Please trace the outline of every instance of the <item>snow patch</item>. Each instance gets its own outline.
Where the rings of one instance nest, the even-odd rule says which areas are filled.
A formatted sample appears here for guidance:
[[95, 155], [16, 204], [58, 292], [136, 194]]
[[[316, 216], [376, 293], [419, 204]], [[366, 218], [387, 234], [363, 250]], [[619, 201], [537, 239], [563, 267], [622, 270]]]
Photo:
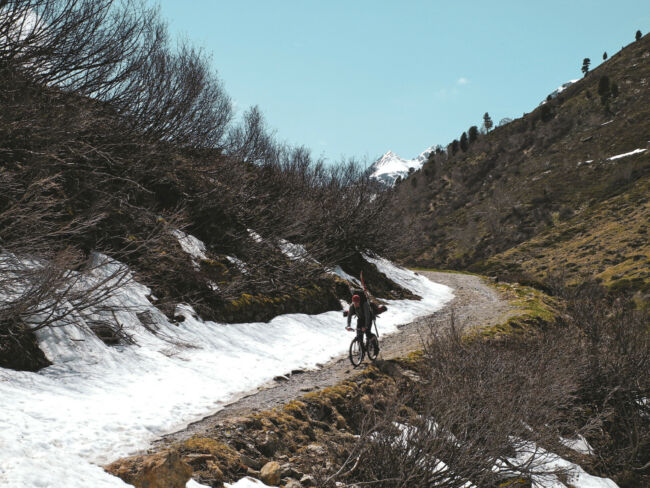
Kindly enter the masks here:
[[192, 261], [195, 268], [199, 270], [200, 266], [196, 259], [201, 260], [207, 260], [205, 244], [199, 239], [180, 230], [177, 229], [172, 231], [172, 235], [176, 237], [184, 252], [190, 255], [193, 259]]
[[[574, 79], [566, 82], [561, 85], [553, 91], [546, 97], [550, 97], [551, 99], [555, 98], [561, 93], [567, 89], [570, 86], [576, 82], [580, 80], [581, 79]], [[539, 104], [542, 105], [546, 103], [546, 99]]]
[[226, 256], [226, 259], [233, 264], [239, 269], [239, 271], [245, 274], [249, 272], [248, 271], [246, 265], [243, 261], [236, 257], [232, 256]]
[[[186, 484], [186, 488], [211, 488], [207, 485], [203, 485], [192, 479], [190, 479]], [[225, 484], [226, 487], [230, 486], [234, 485]]]
[[607, 159], [606, 161], [610, 161], [615, 160], [637, 154], [645, 152], [647, 149], [643, 148], [639, 148], [632, 151], [625, 153], [613, 156]]
[[594, 452], [592, 447], [591, 447], [586, 439], [582, 435], [578, 435], [578, 438], [576, 439], [561, 438], [560, 440], [562, 444], [571, 449], [579, 453], [586, 455], [593, 455]]
[[362, 286], [360, 280], [350, 275], [343, 270], [340, 266], [336, 266], [332, 271], [332, 273], [349, 282], [353, 283], [355, 286], [360, 287]]
[[290, 259], [296, 261], [309, 261], [318, 264], [318, 261], [311, 257], [304, 246], [297, 244], [292, 243], [284, 239], [279, 239], [279, 246], [282, 253]]
[[[516, 465], [526, 465], [532, 474], [532, 488], [619, 488], [610, 478], [602, 478], [588, 474], [579, 466], [555, 454], [542, 449], [533, 442], [519, 441], [517, 445], [518, 453], [516, 459]], [[556, 474], [545, 474], [555, 472], [566, 473], [566, 484], [562, 482]]]

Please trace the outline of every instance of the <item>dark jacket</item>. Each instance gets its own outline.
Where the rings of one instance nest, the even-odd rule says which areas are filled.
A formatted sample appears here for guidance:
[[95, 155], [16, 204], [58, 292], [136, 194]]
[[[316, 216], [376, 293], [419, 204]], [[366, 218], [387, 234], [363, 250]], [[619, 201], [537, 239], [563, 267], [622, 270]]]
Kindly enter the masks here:
[[347, 317], [347, 321], [348, 327], [350, 327], [352, 315], [357, 315], [357, 330], [364, 327], [370, 330], [372, 323], [372, 313], [368, 301], [361, 303], [358, 309], [352, 304], [349, 309]]

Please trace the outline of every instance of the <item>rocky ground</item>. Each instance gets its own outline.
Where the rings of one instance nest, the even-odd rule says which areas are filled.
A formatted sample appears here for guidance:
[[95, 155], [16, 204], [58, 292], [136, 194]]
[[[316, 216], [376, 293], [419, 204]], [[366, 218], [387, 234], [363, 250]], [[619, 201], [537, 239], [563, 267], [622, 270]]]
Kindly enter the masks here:
[[[372, 364], [367, 361], [359, 368], [353, 368], [346, 355], [336, 358], [314, 371], [293, 371], [247, 394], [218, 412], [162, 438], [152, 446], [152, 453], [117, 461], [106, 469], [137, 486], [182, 486], [189, 473], [196, 479], [210, 486], [220, 486], [223, 481], [249, 475], [265, 480], [268, 484], [288, 486], [308, 486], [315, 481], [310, 478], [314, 465], [323, 464], [326, 458], [344, 458], [359, 431], [358, 405], [366, 405], [365, 411], [371, 410], [383, 398], [400, 388], [417, 376], [398, 360], [421, 348], [423, 338], [432, 331], [449, 326], [453, 318], [456, 327], [466, 329], [504, 323], [516, 309], [492, 287], [478, 276], [443, 272], [422, 272], [427, 278], [454, 288], [455, 298], [442, 309], [430, 316], [402, 326], [398, 333], [380, 338], [381, 352], [374, 368], [364, 369]], [[342, 318], [342, 337], [352, 339], [353, 335], [345, 332]], [[154, 478], [161, 478], [162, 484], [151, 483]], [[377, 322], [381, 334], [381, 318]], [[172, 478], [182, 480], [174, 484]]]

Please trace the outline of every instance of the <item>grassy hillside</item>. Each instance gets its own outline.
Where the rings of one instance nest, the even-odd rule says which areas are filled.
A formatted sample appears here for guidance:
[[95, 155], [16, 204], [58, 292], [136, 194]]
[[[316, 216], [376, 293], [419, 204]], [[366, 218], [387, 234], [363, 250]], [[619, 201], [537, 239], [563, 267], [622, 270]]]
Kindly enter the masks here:
[[624, 157], [610, 158], [648, 147], [650, 136], [650, 36], [631, 44], [555, 97], [547, 100], [532, 112], [481, 135], [463, 152], [461, 148], [454, 154], [451, 147], [433, 154], [423, 168], [401, 183], [395, 192], [394, 209], [424, 237], [408, 244], [400, 258], [412, 264], [493, 272], [519, 271], [542, 278], [550, 273], [566, 275], [571, 280], [583, 275], [594, 275], [608, 285], [645, 290], [650, 282], [648, 271], [649, 246], [645, 228], [650, 218], [648, 199], [650, 168], [650, 151], [639, 151]]

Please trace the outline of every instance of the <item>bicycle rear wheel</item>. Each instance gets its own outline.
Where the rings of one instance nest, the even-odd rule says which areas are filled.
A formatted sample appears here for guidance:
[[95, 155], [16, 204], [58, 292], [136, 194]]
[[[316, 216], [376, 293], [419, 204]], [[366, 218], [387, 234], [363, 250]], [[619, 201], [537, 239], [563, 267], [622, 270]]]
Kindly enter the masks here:
[[355, 337], [350, 345], [349, 353], [349, 357], [351, 364], [355, 367], [359, 366], [363, 360], [364, 356], [364, 350], [359, 340]]
[[370, 338], [368, 339], [367, 350], [367, 354], [369, 359], [374, 361], [377, 358], [379, 350], [379, 344], [376, 335], [372, 334]]

